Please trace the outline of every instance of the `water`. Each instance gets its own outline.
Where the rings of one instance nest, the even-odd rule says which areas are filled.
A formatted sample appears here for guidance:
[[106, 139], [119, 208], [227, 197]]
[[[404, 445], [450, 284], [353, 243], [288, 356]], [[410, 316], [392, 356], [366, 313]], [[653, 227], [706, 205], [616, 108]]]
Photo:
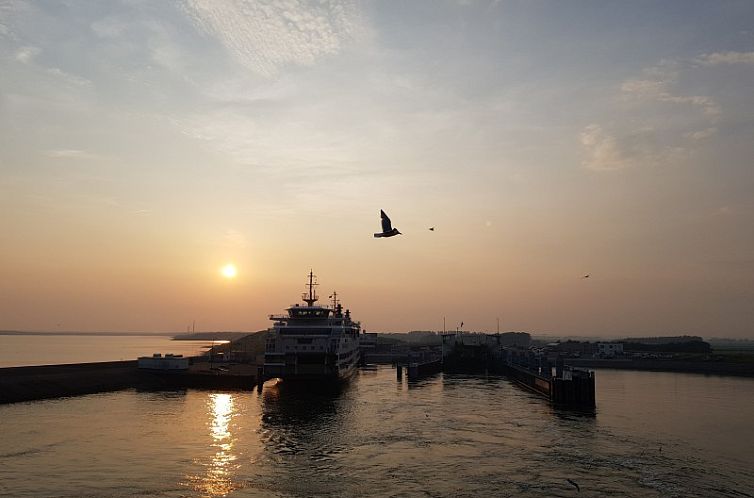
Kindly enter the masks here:
[[[267, 383], [261, 392], [214, 392], [208, 391], [148, 392], [128, 391], [0, 406], [0, 497], [121, 497], [378, 496], [592, 496], [745, 496], [754, 494], [754, 438], [750, 422], [754, 419], [754, 380], [682, 374], [598, 370], [598, 410], [591, 416], [552, 408], [546, 401], [519, 388], [503, 378], [438, 375], [414, 384], [396, 382], [394, 369], [388, 367], [362, 372], [342, 390], [317, 391]], [[579, 494], [567, 478], [580, 485]]]
[[5, 367], [107, 361], [130, 360], [157, 352], [190, 355], [198, 355], [211, 345], [211, 341], [175, 341], [166, 336], [117, 336], [95, 335], [0, 335], [0, 367]]

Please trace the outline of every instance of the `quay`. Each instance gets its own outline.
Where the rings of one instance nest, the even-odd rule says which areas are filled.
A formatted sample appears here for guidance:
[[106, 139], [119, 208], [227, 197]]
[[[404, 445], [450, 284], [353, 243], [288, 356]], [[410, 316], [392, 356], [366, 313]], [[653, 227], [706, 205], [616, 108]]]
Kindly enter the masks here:
[[404, 368], [405, 369], [408, 379], [413, 380], [442, 371], [442, 356], [431, 351], [411, 351], [407, 356], [405, 360], [396, 362], [397, 377], [400, 381], [402, 378]]
[[503, 363], [506, 375], [522, 386], [547, 398], [555, 404], [592, 408], [596, 406], [595, 389], [595, 377], [593, 371], [564, 365], [563, 357], [556, 358], [555, 371], [554, 376], [551, 364], [547, 358], [537, 358], [529, 354], [508, 351], [508, 356]]
[[397, 380], [402, 381], [404, 374], [412, 381], [440, 372], [470, 374], [495, 374], [504, 375], [521, 387], [546, 398], [555, 405], [590, 410], [596, 406], [595, 371], [572, 365], [566, 365], [563, 356], [552, 357], [536, 353], [523, 345], [516, 344], [516, 335], [508, 336], [513, 342], [506, 342], [505, 335], [449, 333], [443, 334], [439, 352], [428, 347], [409, 351], [393, 358]]
[[256, 365], [227, 364], [216, 366], [203, 357], [190, 358], [191, 364], [186, 371], [165, 371], [138, 369], [136, 360], [54, 365], [31, 366], [0, 368], [0, 404], [30, 401], [90, 394], [134, 388], [141, 389], [178, 389], [191, 388], [214, 389], [244, 389], [253, 390], [256, 386]]
[[550, 400], [553, 404], [588, 409], [592, 409], [596, 406], [595, 385], [595, 376], [593, 371], [564, 364], [564, 360], [560, 355], [555, 359], [554, 372], [551, 358], [536, 354], [532, 351], [515, 345], [504, 345], [500, 335], [450, 333], [442, 335], [442, 371], [453, 373], [496, 373], [505, 375], [519, 385]]

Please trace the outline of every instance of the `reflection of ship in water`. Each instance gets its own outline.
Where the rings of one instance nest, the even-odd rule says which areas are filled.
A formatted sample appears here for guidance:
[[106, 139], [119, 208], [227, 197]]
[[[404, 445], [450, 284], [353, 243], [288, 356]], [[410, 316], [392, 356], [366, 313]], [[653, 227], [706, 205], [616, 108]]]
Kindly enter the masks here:
[[349, 310], [344, 311], [337, 298], [337, 293], [332, 293], [332, 306], [323, 306], [315, 304], [318, 299], [315, 288], [317, 284], [311, 271], [308, 276], [308, 292], [303, 294], [305, 306], [294, 304], [286, 310], [287, 314], [269, 316], [274, 323], [268, 334], [263, 372], [264, 378], [268, 379], [277, 377], [285, 380], [336, 380], [348, 378], [355, 373], [360, 359], [360, 323], [351, 319]]
[[344, 462], [354, 443], [355, 425], [354, 413], [356, 389], [354, 383], [324, 383], [268, 382], [261, 393], [262, 409], [259, 433], [264, 453], [263, 459], [272, 464], [273, 471], [256, 480], [282, 494], [293, 496], [337, 496], [343, 494]]
[[262, 393], [263, 407], [262, 421], [264, 425], [272, 426], [305, 425], [311, 423], [319, 424], [327, 422], [337, 416], [338, 406], [346, 397], [350, 387], [350, 383], [325, 383], [311, 384], [279, 382], [266, 384]]

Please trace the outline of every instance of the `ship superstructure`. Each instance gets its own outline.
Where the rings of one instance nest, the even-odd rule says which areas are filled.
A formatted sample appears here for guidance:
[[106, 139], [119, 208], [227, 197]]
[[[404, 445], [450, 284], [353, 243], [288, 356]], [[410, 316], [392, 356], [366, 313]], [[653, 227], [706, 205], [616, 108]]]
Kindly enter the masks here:
[[351, 319], [349, 309], [344, 311], [335, 292], [330, 296], [332, 305], [325, 306], [317, 305], [316, 278], [311, 271], [308, 276], [307, 291], [302, 296], [305, 305], [295, 304], [286, 309], [286, 315], [269, 315], [274, 324], [268, 332], [263, 373], [265, 379], [276, 378], [295, 380], [340, 379], [348, 378], [355, 372], [360, 360], [360, 323]]

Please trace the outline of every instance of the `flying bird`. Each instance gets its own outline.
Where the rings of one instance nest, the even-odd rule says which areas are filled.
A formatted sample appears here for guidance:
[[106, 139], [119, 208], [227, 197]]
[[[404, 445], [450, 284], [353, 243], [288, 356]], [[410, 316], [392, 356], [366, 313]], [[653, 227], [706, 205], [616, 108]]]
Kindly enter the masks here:
[[391, 220], [382, 209], [380, 212], [382, 228], [382, 233], [374, 233], [374, 238], [389, 237], [401, 234], [397, 229], [392, 227]]
[[590, 274], [587, 274], [582, 277], [583, 278], [590, 278]]
[[431, 227], [427, 228], [431, 231], [434, 231], [435, 229], [434, 225], [433, 227]]
[[575, 487], [578, 492], [580, 492], [580, 488], [578, 484], [574, 481], [571, 479], [567, 479], [569, 478], [565, 479], [572, 485]]

